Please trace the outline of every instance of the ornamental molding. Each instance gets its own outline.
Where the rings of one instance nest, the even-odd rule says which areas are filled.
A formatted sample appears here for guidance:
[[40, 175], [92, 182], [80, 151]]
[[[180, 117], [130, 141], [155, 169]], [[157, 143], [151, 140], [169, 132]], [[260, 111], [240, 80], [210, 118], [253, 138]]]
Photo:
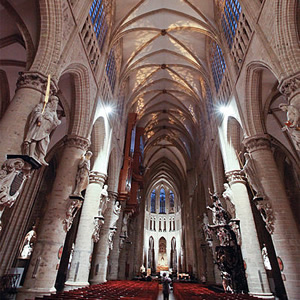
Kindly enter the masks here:
[[[36, 90], [41, 93], [45, 94], [47, 85], [47, 80], [48, 80], [47, 76], [43, 75], [42, 73], [36, 72], [19, 72], [19, 77], [17, 81], [17, 89], [24, 88], [30, 88]], [[56, 84], [51, 78], [50, 87], [50, 94], [56, 94], [56, 93], [58, 89]]]
[[249, 137], [244, 139], [243, 144], [246, 146], [247, 150], [249, 153], [254, 152], [258, 150], [264, 150], [271, 149], [271, 144], [269, 135], [263, 134], [261, 135], [257, 135]]
[[90, 145], [90, 141], [87, 139], [86, 138], [74, 135], [67, 135], [64, 140], [65, 145], [69, 147], [74, 147], [80, 149], [84, 151], [86, 151]]
[[281, 81], [278, 87], [278, 90], [284, 95], [290, 98], [294, 97], [296, 94], [300, 93], [300, 72], [299, 72], [295, 74], [294, 75], [284, 79]]
[[103, 173], [96, 171], [90, 171], [89, 178], [89, 184], [91, 183], [104, 184], [105, 181], [107, 177], [107, 175]]
[[225, 173], [227, 180], [228, 181], [230, 185], [237, 183], [241, 183], [245, 184], [246, 182], [245, 178], [241, 170], [233, 170]]

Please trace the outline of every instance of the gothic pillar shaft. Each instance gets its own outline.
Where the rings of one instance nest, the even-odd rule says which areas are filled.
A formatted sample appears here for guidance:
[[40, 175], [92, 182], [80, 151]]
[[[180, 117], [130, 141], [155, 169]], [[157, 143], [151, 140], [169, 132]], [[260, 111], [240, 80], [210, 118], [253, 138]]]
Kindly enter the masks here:
[[[0, 137], [1, 135], [0, 151], [1, 155], [0, 160], [0, 164], [2, 164], [6, 158], [5, 154], [21, 154], [21, 147], [24, 135], [24, 129], [27, 123], [27, 119], [36, 104], [37, 105], [43, 98], [47, 83], [47, 77], [39, 73], [25, 72], [20, 75], [17, 84], [17, 90], [5, 113], [0, 122]], [[51, 87], [52, 91], [56, 90], [52, 82]]]
[[296, 299], [300, 293], [300, 287], [299, 283], [300, 277], [300, 254], [299, 250], [300, 246], [300, 237], [285, 189], [280, 177], [271, 149], [268, 136], [257, 136], [246, 139], [244, 142], [253, 159], [256, 163], [256, 168], [264, 190], [267, 199], [271, 204], [275, 218], [275, 224], [274, 231], [272, 235], [273, 244], [277, 255], [282, 259], [284, 266], [283, 272], [286, 278], [284, 283], [289, 299]]
[[38, 230], [38, 239], [34, 247], [34, 250], [23, 287], [19, 292], [17, 299], [28, 299], [43, 294], [49, 294], [55, 291], [54, 287], [59, 263], [58, 253], [60, 249], [64, 244], [66, 234], [63, 228], [63, 221], [66, 215], [67, 204], [74, 185], [74, 179], [76, 175], [78, 159], [83, 155], [88, 145], [88, 140], [76, 137], [70, 137], [66, 140], [66, 144], [59, 162], [55, 180], [53, 186], [47, 205], [46, 211]]
[[86, 190], [85, 199], [83, 205], [77, 233], [73, 255], [68, 279], [65, 285], [65, 290], [68, 290], [88, 285], [91, 257], [93, 249], [93, 243], [92, 236], [94, 229], [94, 219], [93, 217], [97, 215], [102, 190], [106, 175], [102, 173], [94, 171], [91, 171], [90, 175], [89, 184]]
[[96, 243], [94, 251], [95, 251], [94, 261], [94, 265], [92, 266], [91, 279], [91, 283], [94, 284], [102, 283], [107, 281], [106, 274], [107, 274], [108, 258], [110, 250], [108, 241], [109, 239], [109, 234], [111, 229], [114, 224], [112, 224], [113, 218], [112, 218], [115, 201], [117, 197], [117, 194], [110, 194], [110, 200], [107, 206], [105, 213], [105, 219], [103, 227], [101, 229], [101, 234], [100, 239], [98, 243]]
[[257, 296], [272, 296], [266, 274], [264, 266], [254, 220], [249, 200], [247, 189], [244, 180], [240, 174], [240, 171], [232, 171], [226, 172], [226, 175], [234, 196], [236, 209], [236, 216], [240, 221], [240, 226], [242, 241], [241, 248], [244, 261], [246, 265], [246, 274], [249, 291], [250, 294]]

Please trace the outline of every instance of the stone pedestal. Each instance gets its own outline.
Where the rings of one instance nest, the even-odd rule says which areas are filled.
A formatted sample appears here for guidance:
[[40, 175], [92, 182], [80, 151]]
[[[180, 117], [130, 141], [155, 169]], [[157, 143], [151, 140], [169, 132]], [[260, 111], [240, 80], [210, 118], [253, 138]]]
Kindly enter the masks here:
[[57, 171], [52, 191], [49, 197], [45, 215], [43, 216], [41, 224], [38, 231], [38, 239], [35, 245], [23, 287], [19, 292], [17, 296], [17, 300], [33, 298], [40, 295], [48, 294], [55, 291], [54, 287], [57, 273], [60, 261], [59, 256], [59, 252], [64, 244], [66, 234], [63, 228], [63, 220], [65, 217], [67, 201], [73, 189], [77, 168], [78, 159], [83, 155], [89, 143], [86, 139], [71, 136], [66, 139], [66, 143]]
[[[0, 159], [1, 165], [5, 159], [5, 153], [11, 153], [20, 154], [24, 136], [24, 129], [26, 126], [27, 120], [33, 108], [43, 99], [47, 83], [47, 77], [37, 72], [21, 72], [17, 84], [17, 90], [4, 115], [0, 121], [0, 134], [1, 138], [0, 149], [1, 154]], [[52, 81], [51, 86], [52, 93], [57, 89]]]
[[283, 273], [286, 279], [284, 283], [289, 299], [297, 299], [300, 294], [300, 286], [299, 282], [300, 276], [300, 237], [285, 189], [280, 177], [270, 146], [269, 137], [265, 135], [263, 136], [257, 136], [246, 139], [244, 143], [251, 154], [256, 164], [257, 171], [263, 187], [266, 196], [272, 207], [275, 222], [272, 237], [276, 255], [280, 257], [284, 266]]
[[244, 179], [241, 175], [239, 170], [234, 170], [232, 171], [226, 172], [226, 175], [234, 196], [236, 209], [236, 217], [240, 220], [241, 242], [241, 247], [243, 259], [246, 267], [246, 274], [249, 291], [251, 295], [268, 299], [273, 299], [273, 295], [271, 294], [264, 266], [254, 220], [250, 204], [247, 190]]
[[97, 214], [103, 185], [106, 178], [105, 174], [95, 171], [90, 171], [89, 184], [86, 190], [85, 199], [82, 209], [75, 245], [73, 256], [68, 279], [65, 283], [65, 290], [69, 290], [89, 285], [88, 281], [94, 243], [93, 244], [92, 236], [94, 229], [94, 218]]

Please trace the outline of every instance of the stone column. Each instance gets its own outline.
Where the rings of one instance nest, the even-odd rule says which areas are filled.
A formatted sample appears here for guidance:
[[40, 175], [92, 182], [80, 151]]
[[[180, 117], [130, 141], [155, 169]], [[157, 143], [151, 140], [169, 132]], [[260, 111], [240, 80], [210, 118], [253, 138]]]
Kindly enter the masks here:
[[106, 179], [107, 175], [93, 170], [90, 173], [89, 184], [86, 190], [85, 199], [83, 205], [77, 233], [73, 255], [68, 279], [65, 283], [65, 290], [69, 290], [89, 285], [88, 281], [89, 277], [90, 267], [93, 249], [93, 243], [92, 236], [94, 229], [94, 218], [97, 214], [103, 186]]
[[117, 280], [118, 278], [119, 263], [120, 249], [120, 238], [122, 225], [123, 219], [123, 214], [125, 203], [123, 200], [121, 203], [122, 208], [121, 211], [119, 218], [117, 222], [117, 231], [115, 234], [114, 239], [113, 248], [110, 252], [109, 258], [110, 266], [110, 274], [108, 274], [108, 280]]
[[[36, 72], [22, 72], [17, 82], [17, 90], [4, 115], [0, 121], [0, 134], [1, 138], [0, 149], [1, 156], [0, 157], [0, 164], [2, 164], [6, 158], [6, 154], [21, 154], [21, 146], [23, 142], [24, 134], [24, 129], [26, 126], [27, 120], [29, 115], [35, 106], [43, 99], [47, 83], [47, 77], [40, 73]], [[55, 93], [56, 89], [55, 84], [51, 81], [51, 91]]]
[[113, 209], [118, 195], [117, 193], [109, 192], [109, 196], [110, 200], [108, 203], [104, 218], [104, 224], [101, 229], [101, 234], [99, 242], [95, 244], [95, 250], [94, 264], [92, 267], [91, 276], [90, 280], [91, 284], [97, 284], [102, 283], [107, 281], [107, 269], [110, 249], [109, 246], [109, 235], [113, 227], [116, 220], [113, 217]]
[[298, 230], [296, 224], [285, 189], [284, 185], [280, 177], [273, 155], [270, 145], [269, 137], [266, 135], [261, 135], [248, 138], [243, 141], [255, 162], [259, 178], [263, 187], [266, 198], [270, 203], [273, 213], [275, 219], [274, 223], [274, 231], [272, 235], [273, 244], [277, 255], [282, 259], [284, 267], [283, 272], [286, 278], [284, 283], [289, 299], [297, 299], [300, 294], [300, 286], [299, 282], [300, 278], [300, 235]]
[[23, 287], [19, 292], [17, 298], [19, 300], [33, 298], [40, 295], [49, 294], [56, 291], [54, 287], [59, 264], [59, 260], [58, 255], [59, 251], [64, 244], [66, 233], [63, 228], [63, 221], [66, 215], [67, 204], [74, 185], [77, 168], [78, 160], [85, 152], [90, 142], [86, 139], [74, 136], [68, 136], [65, 141], [65, 147], [59, 162], [53, 187], [47, 205], [46, 212], [42, 219], [41, 224], [38, 230], [38, 239], [35, 245]]
[[240, 169], [226, 172], [226, 175], [234, 196], [236, 209], [236, 216], [240, 221], [240, 227], [242, 239], [241, 247], [243, 259], [246, 265], [246, 274], [249, 291], [250, 294], [254, 296], [266, 299], [273, 299], [273, 295], [271, 294], [264, 266], [254, 220], [250, 204], [245, 180], [240, 173]]

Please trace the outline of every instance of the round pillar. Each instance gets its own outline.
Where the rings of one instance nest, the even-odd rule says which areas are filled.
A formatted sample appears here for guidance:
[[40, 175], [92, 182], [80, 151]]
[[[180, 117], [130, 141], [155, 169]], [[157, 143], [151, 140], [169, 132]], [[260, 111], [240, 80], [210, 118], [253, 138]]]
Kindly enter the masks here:
[[241, 247], [243, 259], [246, 266], [246, 275], [250, 295], [267, 299], [273, 299], [273, 295], [271, 294], [264, 265], [254, 220], [245, 183], [246, 183], [239, 170], [227, 171], [226, 175], [234, 196], [236, 211], [236, 216], [240, 221], [240, 228], [242, 240]]
[[94, 229], [94, 218], [97, 214], [103, 186], [107, 176], [105, 174], [95, 171], [90, 171], [89, 184], [86, 190], [85, 199], [83, 205], [77, 233], [73, 255], [68, 279], [65, 283], [65, 290], [69, 290], [89, 285], [88, 281], [89, 277], [90, 268], [93, 249], [93, 243], [92, 236]]
[[285, 189], [279, 174], [270, 145], [269, 136], [265, 135], [260, 135], [245, 139], [244, 143], [246, 146], [256, 164], [257, 172], [263, 187], [266, 199], [270, 202], [274, 217], [274, 231], [272, 235], [273, 242], [277, 257], [280, 257], [283, 263], [283, 272], [285, 279], [284, 283], [289, 299], [296, 299], [300, 294], [300, 287], [299, 283], [300, 273], [300, 235], [298, 230], [296, 224]]
[[56, 291], [54, 286], [60, 261], [59, 254], [64, 244], [66, 233], [63, 227], [63, 221], [66, 215], [67, 204], [69, 200], [69, 196], [72, 192], [77, 171], [77, 166], [79, 158], [83, 155], [89, 145], [89, 141], [83, 138], [72, 136], [68, 136], [65, 141], [65, 146], [60, 160], [52, 190], [48, 202], [45, 215], [43, 216], [41, 224], [38, 230], [38, 239], [35, 245], [23, 287], [18, 293], [17, 300], [28, 299], [41, 295], [49, 294]]

